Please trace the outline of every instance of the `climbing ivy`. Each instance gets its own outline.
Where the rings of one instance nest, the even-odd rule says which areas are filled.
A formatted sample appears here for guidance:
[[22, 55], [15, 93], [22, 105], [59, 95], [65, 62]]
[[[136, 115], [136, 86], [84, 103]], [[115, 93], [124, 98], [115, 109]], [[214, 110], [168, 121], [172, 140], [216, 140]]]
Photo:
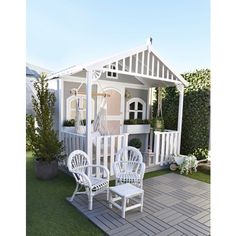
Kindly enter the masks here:
[[[184, 96], [183, 119], [182, 128], [181, 151], [182, 154], [195, 154], [199, 160], [207, 157], [208, 153], [209, 143], [210, 121], [210, 69], [202, 69], [192, 72], [181, 75], [189, 82], [189, 86], [185, 89]], [[165, 129], [177, 129], [178, 111], [178, 104], [179, 94], [175, 87], [166, 88], [163, 97], [163, 116], [165, 124]], [[156, 111], [156, 103], [154, 103], [154, 116]]]

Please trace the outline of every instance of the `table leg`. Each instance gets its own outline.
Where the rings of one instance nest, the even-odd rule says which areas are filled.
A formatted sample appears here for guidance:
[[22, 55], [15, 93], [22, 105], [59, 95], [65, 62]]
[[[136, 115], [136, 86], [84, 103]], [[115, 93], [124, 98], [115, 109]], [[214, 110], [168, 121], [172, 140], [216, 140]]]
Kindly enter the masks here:
[[141, 196], [141, 203], [140, 212], [143, 212], [143, 203], [144, 197], [144, 193], [142, 193]]
[[112, 200], [112, 193], [109, 189], [109, 208], [112, 208], [112, 202], [111, 204]]
[[124, 198], [126, 197], [122, 198], [122, 218], [125, 218], [126, 206], [126, 198]]

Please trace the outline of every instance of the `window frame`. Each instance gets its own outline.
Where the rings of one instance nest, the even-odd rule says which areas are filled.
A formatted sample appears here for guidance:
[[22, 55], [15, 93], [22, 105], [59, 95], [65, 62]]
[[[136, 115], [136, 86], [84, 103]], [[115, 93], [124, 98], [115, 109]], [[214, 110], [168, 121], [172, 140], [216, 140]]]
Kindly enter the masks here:
[[[142, 120], [146, 119], [146, 103], [140, 98], [136, 97], [131, 99], [126, 102], [126, 120], [130, 120], [129, 119], [130, 112], [134, 112], [134, 119], [138, 119], [138, 113], [141, 112], [142, 112]], [[138, 110], [138, 103], [141, 103], [143, 107], [142, 110]], [[130, 104], [134, 103], [132, 102], [136, 103], [134, 105], [134, 110], [130, 110]]]
[[[110, 71], [106, 71], [106, 78], [114, 79], [118, 79], [118, 73], [116, 72]], [[108, 68], [112, 70], [116, 70], [116, 65], [112, 64], [111, 65], [110, 64]], [[111, 75], [108, 75], [108, 73], [111, 73]], [[114, 75], [115, 73], [115, 77]]]

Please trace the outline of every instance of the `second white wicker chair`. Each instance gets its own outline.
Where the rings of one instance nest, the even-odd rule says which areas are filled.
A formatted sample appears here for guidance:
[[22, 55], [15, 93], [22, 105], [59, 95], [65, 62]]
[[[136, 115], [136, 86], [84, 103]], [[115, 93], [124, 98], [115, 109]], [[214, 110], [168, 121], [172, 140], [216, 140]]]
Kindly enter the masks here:
[[[107, 191], [107, 199], [108, 201], [109, 187], [109, 171], [105, 166], [97, 165], [90, 165], [89, 159], [88, 155], [84, 152], [80, 150], [75, 150], [69, 155], [67, 163], [67, 166], [69, 170], [73, 175], [76, 181], [76, 187], [74, 192], [70, 200], [73, 201], [75, 195], [80, 194], [87, 194], [89, 203], [88, 209], [92, 211], [93, 205], [92, 207], [93, 201], [93, 197], [98, 194], [104, 191]], [[85, 191], [80, 191], [83, 186], [85, 189]], [[95, 174], [93, 174], [93, 170], [95, 170]], [[99, 171], [96, 171], [97, 168], [99, 168]]]
[[145, 171], [145, 165], [143, 162], [143, 158], [141, 152], [137, 149], [129, 146], [124, 148], [120, 149], [116, 155], [116, 159], [114, 163], [113, 164], [114, 173], [115, 175], [116, 185], [118, 185], [126, 183], [130, 183], [140, 188], [144, 187], [143, 186], [143, 179]]

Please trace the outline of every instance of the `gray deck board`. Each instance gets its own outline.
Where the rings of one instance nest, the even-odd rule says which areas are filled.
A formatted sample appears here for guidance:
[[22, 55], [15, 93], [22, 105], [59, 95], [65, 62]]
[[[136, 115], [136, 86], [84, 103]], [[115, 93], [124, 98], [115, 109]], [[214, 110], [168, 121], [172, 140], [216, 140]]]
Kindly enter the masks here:
[[114, 207], [110, 209], [106, 200], [106, 193], [98, 195], [94, 198], [92, 211], [88, 211], [88, 200], [86, 195], [77, 195], [71, 203], [68, 196], [67, 201], [74, 206], [78, 210], [101, 229], [106, 235], [121, 236], [129, 235], [133, 236], [146, 235], [173, 236], [177, 236], [186, 235], [190, 236], [203, 235], [210, 235], [210, 185], [184, 176], [178, 175], [174, 173], [164, 175], [144, 180], [144, 205], [142, 214], [139, 210], [139, 208], [126, 212], [126, 219], [123, 219], [119, 210]]

